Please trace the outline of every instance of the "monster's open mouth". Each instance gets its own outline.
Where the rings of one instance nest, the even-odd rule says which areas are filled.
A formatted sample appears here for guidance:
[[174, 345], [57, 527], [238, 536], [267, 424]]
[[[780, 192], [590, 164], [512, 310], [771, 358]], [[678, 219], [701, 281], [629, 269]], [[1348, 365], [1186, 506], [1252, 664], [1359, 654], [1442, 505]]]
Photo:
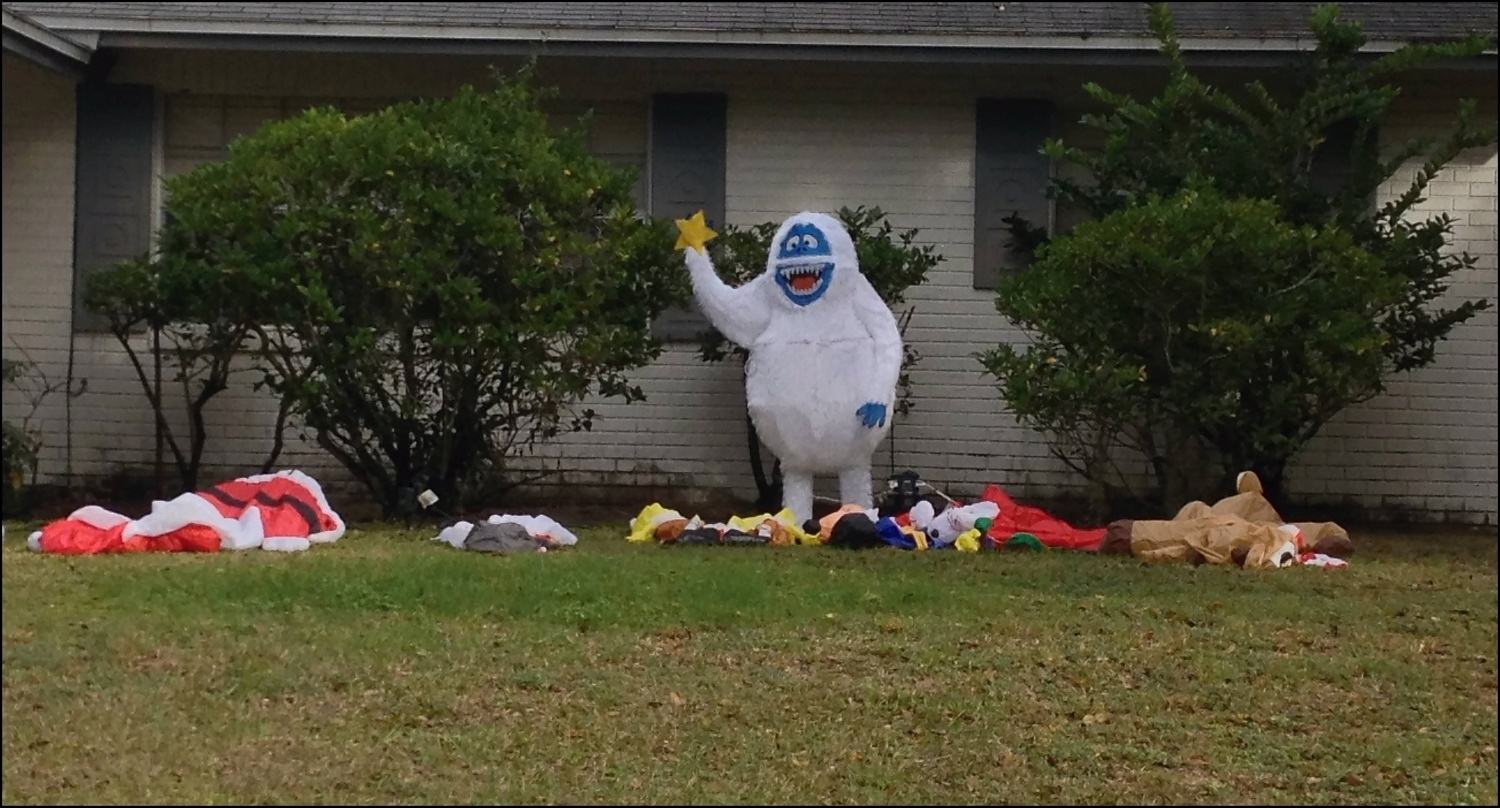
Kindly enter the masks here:
[[795, 302], [804, 305], [818, 299], [827, 288], [833, 273], [834, 265], [829, 261], [819, 263], [794, 263], [781, 264], [777, 266], [776, 280], [786, 295]]

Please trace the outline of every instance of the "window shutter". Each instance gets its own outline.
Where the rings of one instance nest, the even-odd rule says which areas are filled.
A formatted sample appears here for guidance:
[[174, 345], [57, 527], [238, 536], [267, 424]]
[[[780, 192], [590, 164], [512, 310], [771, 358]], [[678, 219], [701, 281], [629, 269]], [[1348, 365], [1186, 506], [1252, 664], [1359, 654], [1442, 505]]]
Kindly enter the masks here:
[[[657, 94], [652, 101], [649, 166], [650, 186], [650, 214], [655, 218], [675, 219], [686, 218], [701, 209], [709, 226], [717, 230], [722, 228], [725, 216], [727, 100], [723, 94]], [[692, 341], [710, 327], [693, 302], [686, 306], [664, 312], [652, 326], [658, 337], [671, 341]], [[686, 272], [678, 266], [669, 269]]]
[[74, 255], [74, 289], [75, 325], [79, 331], [103, 331], [108, 322], [83, 304], [87, 281], [93, 273], [147, 253], [150, 245], [152, 158], [155, 99], [150, 86], [85, 83], [78, 86]]
[[[1313, 155], [1309, 180], [1312, 187], [1319, 192], [1332, 196], [1336, 204], [1353, 172], [1355, 154], [1361, 150], [1375, 148], [1379, 141], [1379, 130], [1373, 127], [1367, 134], [1368, 141], [1356, 142], [1358, 131], [1358, 121], [1351, 118], [1334, 124], [1326, 130], [1324, 142], [1316, 149]], [[1366, 212], [1373, 211], [1377, 202], [1374, 190], [1362, 200], [1362, 207]]]
[[1002, 276], [1021, 270], [1025, 258], [1006, 246], [1010, 238], [1009, 228], [1003, 219], [1018, 214], [1033, 225], [1051, 231], [1051, 205], [1046, 193], [1050, 177], [1050, 160], [1039, 151], [1053, 128], [1053, 105], [1047, 100], [1018, 99], [982, 100], [977, 103], [976, 118], [973, 284], [975, 289], [994, 289]]

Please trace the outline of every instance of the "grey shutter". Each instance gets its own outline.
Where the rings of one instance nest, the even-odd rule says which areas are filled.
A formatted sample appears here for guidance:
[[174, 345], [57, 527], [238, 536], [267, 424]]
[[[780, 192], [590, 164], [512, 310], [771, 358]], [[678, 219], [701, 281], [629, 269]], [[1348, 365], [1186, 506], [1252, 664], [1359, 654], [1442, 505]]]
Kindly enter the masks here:
[[1331, 125], [1324, 133], [1325, 140], [1315, 149], [1312, 159], [1309, 178], [1313, 187], [1325, 194], [1333, 194], [1339, 191], [1351, 169], [1356, 123], [1352, 118]]
[[[1325, 140], [1315, 149], [1312, 157], [1309, 180], [1313, 188], [1325, 194], [1335, 195], [1341, 192], [1352, 171], [1354, 152], [1357, 146], [1366, 144], [1356, 144], [1358, 121], [1352, 118], [1340, 121], [1330, 126], [1324, 133]], [[1369, 136], [1375, 137], [1374, 131]]]
[[[709, 226], [720, 230], [725, 217], [725, 184], [727, 109], [726, 97], [721, 94], [658, 94], [653, 98], [649, 165], [650, 181], [650, 215], [655, 218], [677, 219], [686, 217], [701, 209]], [[678, 341], [695, 339], [710, 326], [691, 301], [687, 307], [664, 312], [653, 325], [656, 335], [662, 339]], [[678, 265], [673, 271], [687, 271]]]
[[146, 86], [84, 83], [78, 86], [77, 111], [74, 277], [75, 326], [80, 330], [102, 330], [106, 319], [84, 307], [83, 297], [90, 274], [128, 259], [140, 257], [148, 252], [150, 239], [152, 154], [155, 108], [153, 88]]
[[[1309, 183], [1314, 190], [1330, 196], [1335, 206], [1342, 205], [1342, 196], [1354, 170], [1354, 158], [1357, 150], [1374, 148], [1378, 141], [1378, 132], [1374, 128], [1366, 134], [1370, 140], [1357, 144], [1358, 121], [1351, 118], [1333, 124], [1324, 132], [1325, 138], [1313, 153], [1309, 175]], [[1374, 189], [1362, 201], [1362, 207], [1366, 212], [1373, 211], [1377, 202]]]
[[1016, 99], [986, 100], [977, 102], [976, 117], [973, 284], [975, 289], [994, 289], [1003, 274], [1021, 270], [1024, 258], [1005, 246], [1011, 237], [1004, 219], [1017, 213], [1035, 226], [1050, 229], [1050, 205], [1046, 193], [1050, 177], [1050, 160], [1039, 151], [1052, 129], [1053, 105], [1045, 100]]

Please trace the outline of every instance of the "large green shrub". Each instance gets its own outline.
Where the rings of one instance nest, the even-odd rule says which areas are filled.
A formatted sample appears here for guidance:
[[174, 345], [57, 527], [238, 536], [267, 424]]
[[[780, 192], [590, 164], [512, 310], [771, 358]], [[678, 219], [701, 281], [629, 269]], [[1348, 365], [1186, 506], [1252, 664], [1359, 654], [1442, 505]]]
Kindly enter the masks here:
[[[1494, 142], [1494, 129], [1474, 126], [1472, 102], [1462, 103], [1447, 134], [1381, 148], [1377, 134], [1400, 90], [1394, 78], [1399, 72], [1444, 57], [1474, 56], [1487, 46], [1483, 38], [1447, 45], [1409, 46], [1377, 58], [1366, 58], [1358, 26], [1340, 21], [1335, 7], [1321, 7], [1310, 20], [1318, 46], [1278, 92], [1254, 81], [1235, 96], [1204, 84], [1185, 67], [1165, 4], [1155, 5], [1150, 20], [1169, 66], [1165, 89], [1145, 101], [1086, 85], [1107, 111], [1083, 119], [1103, 135], [1101, 148], [1084, 149], [1049, 140], [1044, 151], [1058, 163], [1082, 169], [1083, 181], [1061, 172], [1050, 189], [1060, 204], [1073, 205], [1101, 221], [1046, 242], [1028, 222], [1012, 220], [1016, 243], [1037, 249], [1038, 262], [1000, 287], [996, 307], [1031, 332], [1031, 345], [1001, 345], [982, 357], [1019, 420], [1045, 431], [1057, 454], [1096, 482], [1122, 489], [1131, 477], [1114, 464], [1128, 448], [1144, 453], [1153, 473], [1149, 500], [1168, 510], [1186, 498], [1210, 494], [1241, 468], [1255, 469], [1276, 497], [1289, 461], [1331, 419], [1348, 406], [1380, 394], [1392, 374], [1427, 365], [1450, 330], [1489, 305], [1481, 299], [1438, 305], [1454, 273], [1474, 265], [1474, 257], [1444, 250], [1454, 221], [1447, 213], [1421, 219], [1410, 215], [1441, 168], [1465, 149]], [[1371, 201], [1409, 160], [1426, 155], [1405, 193], [1379, 206]], [[1335, 171], [1328, 141], [1341, 131], [1349, 134], [1346, 171]]]
[[1122, 489], [1128, 481], [1110, 450], [1121, 444], [1155, 460], [1164, 485], [1189, 490], [1195, 469], [1173, 463], [1191, 455], [1190, 442], [1207, 435], [1224, 455], [1227, 468], [1246, 468], [1267, 455], [1287, 456], [1295, 450], [1320, 402], [1357, 400], [1379, 385], [1380, 357], [1388, 339], [1380, 318], [1403, 299], [1404, 285], [1340, 228], [1289, 225], [1270, 200], [1228, 199], [1209, 187], [1154, 198], [1077, 228], [1069, 237], [1054, 241], [1031, 268], [1008, 285], [1007, 313], [1037, 336], [1027, 347], [1000, 346], [985, 359], [1012, 408], [1065, 447], [1062, 457]]
[[639, 401], [643, 391], [627, 382], [626, 372], [651, 360], [660, 349], [648, 330], [651, 319], [686, 292], [671, 251], [670, 225], [639, 220], [632, 207], [632, 175], [588, 154], [582, 127], [552, 132], [528, 72], [484, 92], [466, 86], [451, 98], [403, 103], [361, 118], [317, 108], [232, 143], [227, 157], [168, 183], [168, 219], [154, 266], [165, 277], [207, 277], [207, 295], [235, 295], [234, 311], [250, 310], [248, 346], [263, 384], [281, 396], [289, 412], [391, 512], [406, 508], [413, 493], [427, 486], [452, 501], [481, 484], [502, 488], [520, 481], [506, 461], [564, 430], [589, 428], [596, 413], [580, 404], [590, 394]]

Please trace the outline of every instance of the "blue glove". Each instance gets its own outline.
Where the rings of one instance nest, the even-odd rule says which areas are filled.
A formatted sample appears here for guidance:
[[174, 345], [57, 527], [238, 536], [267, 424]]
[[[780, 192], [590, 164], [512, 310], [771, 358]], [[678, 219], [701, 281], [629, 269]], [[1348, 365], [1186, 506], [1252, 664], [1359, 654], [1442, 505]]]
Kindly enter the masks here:
[[869, 402], [859, 407], [855, 414], [861, 419], [862, 425], [868, 428], [885, 425], [887, 409], [885, 403]]

